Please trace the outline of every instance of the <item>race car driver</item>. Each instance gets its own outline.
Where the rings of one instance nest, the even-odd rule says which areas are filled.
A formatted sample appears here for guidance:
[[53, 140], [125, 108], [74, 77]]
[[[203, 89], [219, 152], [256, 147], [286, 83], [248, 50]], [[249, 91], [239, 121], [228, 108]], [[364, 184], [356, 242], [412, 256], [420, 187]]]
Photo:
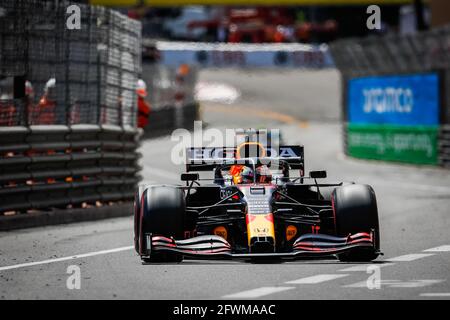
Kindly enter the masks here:
[[252, 169], [246, 166], [240, 165], [235, 165], [230, 168], [230, 174], [232, 175], [233, 179], [233, 183], [237, 185], [238, 184], [246, 184], [253, 183], [254, 179], [254, 173]]
[[[230, 174], [233, 178], [233, 184], [248, 184], [254, 182], [254, 175], [255, 175], [253, 171], [250, 167], [241, 165], [233, 165], [230, 169]], [[269, 168], [265, 165], [260, 165], [256, 170], [256, 183], [267, 183], [271, 181], [271, 173]]]

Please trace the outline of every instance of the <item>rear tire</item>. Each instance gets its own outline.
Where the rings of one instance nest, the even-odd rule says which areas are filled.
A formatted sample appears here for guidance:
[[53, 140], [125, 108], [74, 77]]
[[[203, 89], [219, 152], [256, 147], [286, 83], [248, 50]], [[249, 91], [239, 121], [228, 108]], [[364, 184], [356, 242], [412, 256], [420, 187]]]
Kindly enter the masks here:
[[140, 228], [139, 241], [142, 246], [140, 253], [143, 261], [147, 263], [152, 262], [182, 262], [183, 256], [179, 254], [167, 252], [147, 252], [146, 234], [149, 234], [162, 236], [177, 239], [183, 239], [184, 235], [185, 217], [185, 201], [184, 192], [180, 189], [170, 186], [150, 186], [142, 193], [142, 205], [140, 219], [141, 223]]
[[337, 235], [342, 237], [361, 232], [365, 232], [369, 233], [374, 229], [375, 243], [375, 248], [362, 248], [343, 253], [338, 255], [338, 259], [342, 261], [353, 262], [364, 262], [371, 261], [377, 258], [380, 244], [378, 213], [375, 193], [371, 187], [367, 185], [360, 185], [354, 184], [336, 188], [332, 194], [333, 208], [335, 216], [335, 225]]

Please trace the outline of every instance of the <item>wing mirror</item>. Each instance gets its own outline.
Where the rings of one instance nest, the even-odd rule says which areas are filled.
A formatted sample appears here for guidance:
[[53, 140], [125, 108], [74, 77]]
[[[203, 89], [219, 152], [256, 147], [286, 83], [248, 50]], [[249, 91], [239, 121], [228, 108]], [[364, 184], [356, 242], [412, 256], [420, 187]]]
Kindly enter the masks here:
[[321, 178], [325, 178], [327, 177], [327, 173], [324, 169], [323, 171], [311, 171], [309, 172], [310, 178], [317, 179]]
[[182, 173], [181, 176], [181, 181], [195, 181], [199, 179], [199, 174], [197, 173]]

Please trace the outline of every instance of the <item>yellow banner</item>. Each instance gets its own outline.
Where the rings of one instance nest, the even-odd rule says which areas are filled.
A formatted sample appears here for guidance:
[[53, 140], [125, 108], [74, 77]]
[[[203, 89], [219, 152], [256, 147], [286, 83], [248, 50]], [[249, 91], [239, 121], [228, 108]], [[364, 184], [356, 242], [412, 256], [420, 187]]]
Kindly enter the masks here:
[[168, 7], [169, 6], [196, 5], [243, 5], [247, 6], [256, 5], [336, 5], [359, 5], [382, 4], [403, 4], [412, 3], [414, 0], [146, 0], [142, 1], [138, 0], [90, 0], [90, 4], [109, 6], [133, 6], [142, 3], [148, 6]]

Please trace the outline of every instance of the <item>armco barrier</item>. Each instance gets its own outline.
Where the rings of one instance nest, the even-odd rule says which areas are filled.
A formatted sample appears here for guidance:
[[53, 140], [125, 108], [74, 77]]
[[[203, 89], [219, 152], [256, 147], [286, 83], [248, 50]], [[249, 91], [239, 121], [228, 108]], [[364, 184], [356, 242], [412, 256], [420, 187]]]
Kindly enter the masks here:
[[55, 125], [51, 126], [9, 127], [0, 127], [1, 156], [0, 161], [0, 214], [10, 211], [25, 212], [30, 209], [43, 209], [77, 207], [86, 204], [94, 206], [99, 202], [106, 203], [110, 201], [129, 201], [133, 199], [134, 189], [140, 178], [138, 174], [140, 169], [137, 162], [140, 156], [136, 150], [139, 144], [138, 139], [141, 131], [137, 129], [107, 125], [100, 126], [94, 125], [78, 125], [70, 126]]

